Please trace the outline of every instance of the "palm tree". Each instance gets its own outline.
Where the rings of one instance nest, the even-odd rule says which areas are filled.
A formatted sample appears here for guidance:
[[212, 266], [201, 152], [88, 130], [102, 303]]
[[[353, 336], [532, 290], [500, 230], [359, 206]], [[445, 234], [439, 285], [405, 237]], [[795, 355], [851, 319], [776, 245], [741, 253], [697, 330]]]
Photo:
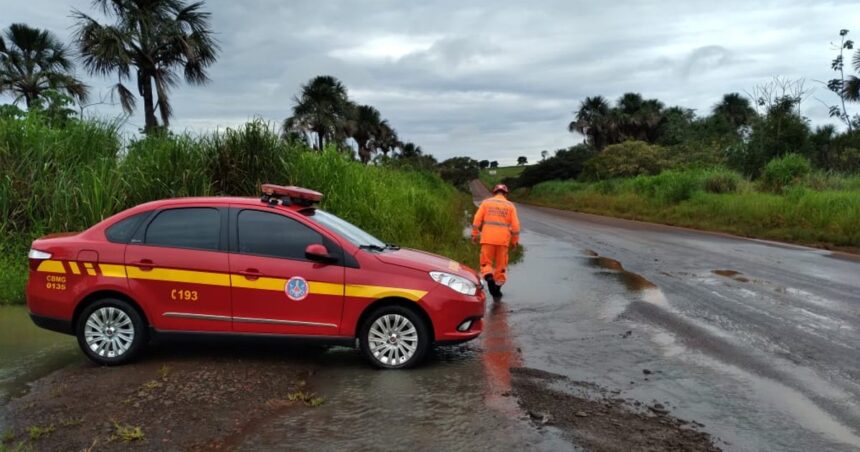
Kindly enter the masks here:
[[332, 76], [322, 75], [314, 78], [301, 87], [301, 94], [294, 99], [293, 116], [285, 120], [283, 127], [285, 131], [300, 131], [317, 135], [317, 140], [313, 147], [322, 150], [325, 146], [326, 140], [335, 139], [346, 126], [352, 109], [351, 104], [348, 100], [346, 87], [336, 78]]
[[351, 132], [351, 136], [356, 142], [358, 146], [358, 153], [360, 160], [364, 163], [369, 163], [373, 148], [371, 140], [375, 139], [379, 134], [382, 121], [380, 116], [380, 112], [374, 107], [367, 105], [359, 105], [354, 110], [354, 115], [350, 125]]
[[406, 142], [401, 145], [401, 151], [399, 155], [402, 158], [420, 157], [423, 153], [421, 147], [416, 145], [411, 142]]
[[397, 147], [401, 145], [396, 132], [390, 125], [386, 119], [380, 122], [377, 135], [374, 141], [375, 147], [387, 157], [389, 152], [393, 152]]
[[665, 113], [663, 103], [656, 99], [648, 99], [641, 103], [639, 110], [635, 113], [633, 117], [635, 133], [635, 138], [653, 143], [657, 140], [660, 128], [665, 120]]
[[28, 108], [48, 90], [54, 90], [81, 101], [86, 101], [89, 88], [82, 82], [70, 74], [74, 67], [67, 47], [60, 42], [52, 32], [30, 27], [25, 24], [16, 23], [11, 25], [4, 32], [5, 38], [0, 35], [0, 93], [7, 91], [11, 92], [17, 102], [22, 99]]
[[577, 132], [585, 136], [588, 143], [597, 150], [601, 150], [608, 143], [608, 133], [611, 128], [609, 118], [611, 108], [605, 98], [601, 96], [595, 96], [593, 97], [588, 97], [580, 103], [580, 106], [576, 113], [575, 120], [570, 123], [568, 127], [570, 132]]
[[751, 124], [752, 121], [756, 114], [755, 110], [751, 106], [749, 100], [737, 93], [730, 93], [724, 95], [722, 100], [713, 107], [712, 115], [723, 118], [736, 130], [743, 126]]
[[[853, 75], [847, 77], [843, 91], [845, 98], [852, 101], [860, 101], [860, 78]], [[857, 49], [852, 59], [852, 67], [860, 74], [860, 49]]]
[[182, 0], [93, 0], [103, 14], [115, 18], [115, 24], [102, 24], [80, 11], [72, 11], [77, 22], [75, 35], [85, 66], [91, 74], [106, 76], [116, 73], [118, 81], [114, 87], [124, 111], [130, 115], [136, 104], [135, 95], [123, 83], [136, 76], [138, 94], [143, 98], [145, 119], [144, 133], [151, 133], [159, 128], [156, 109], [161, 119], [161, 126], [168, 127], [172, 109], [169, 99], [170, 90], [178, 84], [179, 70], [187, 83], [201, 85], [208, 82], [206, 68], [215, 62], [218, 46], [209, 27], [210, 13], [202, 10], [203, 2], [186, 3]]

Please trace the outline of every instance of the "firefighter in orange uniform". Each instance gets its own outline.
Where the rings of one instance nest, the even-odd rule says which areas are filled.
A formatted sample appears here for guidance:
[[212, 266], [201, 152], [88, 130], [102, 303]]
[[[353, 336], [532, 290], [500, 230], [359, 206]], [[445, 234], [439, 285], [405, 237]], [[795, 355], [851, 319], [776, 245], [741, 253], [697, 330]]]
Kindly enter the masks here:
[[506, 281], [506, 274], [509, 248], [517, 246], [519, 241], [520, 224], [514, 204], [507, 200], [508, 188], [503, 184], [497, 184], [493, 190], [493, 196], [482, 201], [476, 213], [473, 221], [472, 240], [477, 243], [479, 239], [481, 244], [480, 267], [480, 273], [487, 282], [490, 293], [495, 297], [501, 297], [501, 287]]

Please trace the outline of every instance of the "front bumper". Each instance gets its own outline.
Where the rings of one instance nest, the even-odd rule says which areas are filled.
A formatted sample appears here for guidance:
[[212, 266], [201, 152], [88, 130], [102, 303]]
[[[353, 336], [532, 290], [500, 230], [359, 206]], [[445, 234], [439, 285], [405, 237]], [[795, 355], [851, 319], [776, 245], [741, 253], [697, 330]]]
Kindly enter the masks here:
[[[486, 297], [483, 291], [479, 290], [475, 296], [467, 296], [459, 294], [444, 286], [440, 286], [426, 295], [420, 303], [432, 319], [435, 343], [439, 345], [462, 343], [476, 338], [481, 334], [483, 327], [482, 318], [485, 312]], [[464, 331], [457, 330], [466, 320], [471, 320], [471, 325]]]

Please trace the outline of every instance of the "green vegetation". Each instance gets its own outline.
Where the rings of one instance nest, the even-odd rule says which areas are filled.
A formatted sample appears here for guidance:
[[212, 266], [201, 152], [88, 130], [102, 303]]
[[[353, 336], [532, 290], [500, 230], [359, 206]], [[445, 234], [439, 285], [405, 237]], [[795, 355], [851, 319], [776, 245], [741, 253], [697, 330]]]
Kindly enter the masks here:
[[287, 400], [291, 402], [300, 401], [307, 406], [315, 408], [320, 406], [325, 403], [325, 398], [318, 396], [313, 392], [298, 391], [287, 394]]
[[88, 87], [73, 76], [74, 65], [71, 59], [71, 51], [51, 32], [31, 27], [25, 24], [11, 24], [0, 38], [0, 93], [7, 91], [17, 100], [23, 100], [28, 108], [42, 100], [49, 91], [61, 93], [82, 101], [87, 99]]
[[125, 425], [114, 422], [114, 432], [111, 438], [112, 441], [120, 441], [124, 443], [139, 441], [143, 441], [145, 437], [144, 433], [141, 427], [137, 426]]
[[55, 428], [53, 424], [52, 425], [41, 427], [43, 426], [29, 426], [26, 430], [31, 441], [35, 441], [54, 432]]
[[[632, 219], [725, 232], [746, 236], [788, 241], [819, 246], [857, 248], [860, 244], [860, 177], [833, 176], [818, 172], [795, 177], [793, 170], [778, 173], [792, 175], [779, 181], [791, 180], [776, 193], [770, 183], [752, 182], [725, 168], [709, 169], [667, 170], [656, 175], [588, 182], [571, 180], [542, 182], [531, 189], [520, 189], [515, 192], [515, 199], [541, 205]], [[789, 164], [775, 164], [781, 169]]]
[[[725, 94], [706, 116], [697, 116], [694, 111], [678, 106], [666, 106], [657, 99], [647, 99], [637, 93], [626, 93], [612, 103], [601, 96], [585, 97], [567, 129], [585, 137], [584, 143], [556, 151], [552, 157], [541, 151], [542, 161], [525, 169], [518, 177], [506, 180], [517, 200], [580, 211], [829, 247], [860, 248], [860, 115], [849, 113], [848, 103], [860, 100], [858, 77], [846, 74], [844, 60], [846, 51], [853, 50], [853, 42], [845, 38], [849, 30], [840, 30], [841, 42], [831, 67], [838, 75], [826, 85], [839, 99], [829, 112], [846, 126], [842, 132], [830, 124], [812, 129], [809, 119], [802, 115], [801, 104], [809, 97], [803, 81], [777, 77], [753, 88], [748, 98], [736, 93]], [[854, 69], [860, 72], [860, 49], [852, 60]]]
[[[480, 175], [480, 179], [486, 186], [491, 187], [499, 183], [503, 183], [507, 179], [517, 178], [528, 167], [522, 166], [511, 166], [509, 167], [500, 167], [481, 170]], [[490, 173], [495, 172], [495, 175]]]
[[201, 136], [160, 134], [124, 143], [114, 123], [73, 121], [60, 127], [52, 126], [35, 112], [23, 117], [0, 118], [0, 250], [0, 303], [22, 303], [26, 273], [26, 254], [32, 239], [50, 232], [82, 230], [121, 210], [150, 200], [186, 196], [226, 194], [257, 197], [260, 183], [269, 182], [299, 185], [319, 190], [325, 194], [322, 207], [364, 228], [387, 242], [433, 251], [473, 265], [478, 253], [462, 238], [464, 211], [471, 207], [468, 196], [458, 191], [434, 173], [389, 165], [365, 166], [331, 147], [323, 152], [310, 151], [304, 144], [282, 139], [269, 124], [257, 119], [238, 128]]

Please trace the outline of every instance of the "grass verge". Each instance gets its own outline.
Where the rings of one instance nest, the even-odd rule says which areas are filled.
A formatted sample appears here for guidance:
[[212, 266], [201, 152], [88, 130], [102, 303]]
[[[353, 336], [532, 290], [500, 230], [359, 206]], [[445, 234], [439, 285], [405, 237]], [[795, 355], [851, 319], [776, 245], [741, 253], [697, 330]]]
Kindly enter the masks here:
[[60, 128], [51, 127], [34, 114], [23, 119], [0, 118], [0, 304], [23, 304], [27, 270], [26, 254], [33, 239], [50, 232], [80, 231], [119, 211], [150, 200], [187, 196], [224, 195], [257, 196], [259, 184], [265, 182], [300, 185], [325, 193], [321, 207], [352, 222], [387, 242], [438, 253], [472, 266], [476, 266], [478, 250], [462, 236], [466, 212], [472, 209], [470, 196], [460, 192], [434, 174], [379, 166], [365, 166], [334, 150], [314, 153], [302, 145], [282, 140], [270, 124], [257, 120], [238, 128], [201, 136], [175, 135], [145, 138], [128, 142], [122, 139], [115, 124], [91, 121], [73, 122]]
[[666, 171], [658, 175], [587, 183], [572, 181], [548, 181], [529, 189], [516, 190], [513, 196], [515, 200], [544, 206], [637, 220], [729, 233], [743, 236], [776, 240], [856, 252], [860, 249], [860, 193], [856, 178], [815, 175], [777, 192], [769, 191], [724, 169], [709, 170]]
[[479, 176], [480, 179], [486, 186], [491, 187], [502, 182], [503, 179], [508, 178], [516, 178], [525, 168], [525, 166], [511, 166], [509, 167], [501, 167], [493, 169], [484, 169], [480, 171]]

